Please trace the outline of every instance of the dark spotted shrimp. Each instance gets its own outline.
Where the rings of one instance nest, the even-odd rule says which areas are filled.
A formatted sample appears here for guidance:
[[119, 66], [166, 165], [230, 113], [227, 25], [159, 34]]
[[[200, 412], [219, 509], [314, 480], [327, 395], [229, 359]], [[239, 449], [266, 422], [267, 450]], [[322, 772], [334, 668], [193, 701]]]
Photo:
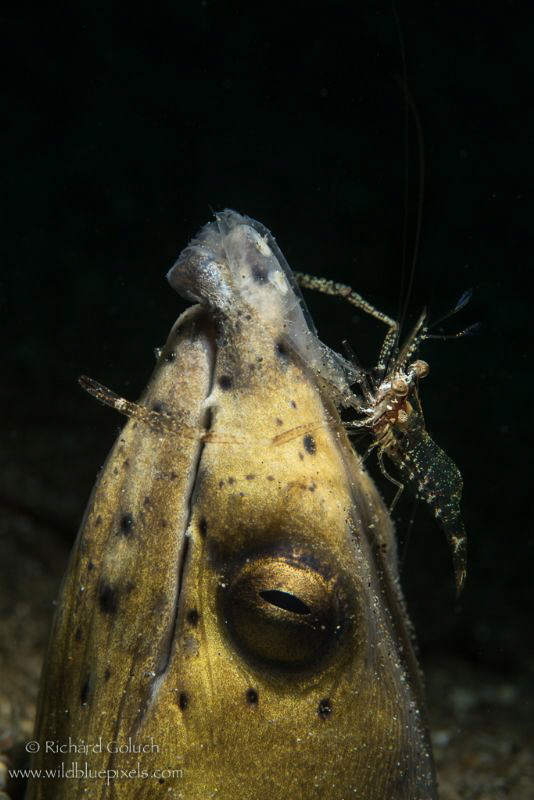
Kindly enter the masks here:
[[[466, 575], [466, 535], [461, 516], [460, 505], [463, 483], [459, 468], [434, 441], [427, 432], [418, 392], [418, 382], [429, 374], [428, 362], [413, 358], [421, 343], [428, 338], [450, 338], [430, 336], [426, 322], [426, 313], [422, 314], [412, 332], [401, 348], [397, 347], [399, 328], [398, 323], [372, 306], [348, 286], [298, 273], [297, 280], [301, 286], [344, 298], [349, 302], [387, 325], [389, 329], [383, 342], [376, 369], [369, 372], [359, 368], [356, 381], [360, 394], [355, 393], [348, 403], [356, 412], [358, 418], [346, 423], [348, 429], [364, 431], [373, 438], [365, 456], [375, 449], [379, 466], [384, 476], [398, 488], [390, 509], [395, 505], [405, 487], [417, 498], [422, 500], [429, 506], [446, 536], [452, 552], [457, 594], [462, 590]], [[394, 464], [400, 480], [390, 475], [384, 463], [384, 454]], [[458, 311], [468, 302], [471, 293], [464, 293], [451, 313]], [[473, 332], [475, 325], [451, 337], [455, 338]]]

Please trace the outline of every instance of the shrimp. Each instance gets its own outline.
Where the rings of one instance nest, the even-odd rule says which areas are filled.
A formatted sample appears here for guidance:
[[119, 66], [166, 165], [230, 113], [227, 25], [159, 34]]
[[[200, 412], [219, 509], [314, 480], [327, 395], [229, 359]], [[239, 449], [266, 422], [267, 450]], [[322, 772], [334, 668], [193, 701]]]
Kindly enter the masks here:
[[[356, 411], [357, 419], [345, 423], [348, 429], [368, 432], [372, 439], [364, 459], [375, 449], [382, 474], [398, 489], [391, 505], [391, 511], [405, 488], [428, 505], [446, 536], [452, 553], [457, 596], [463, 590], [466, 574], [466, 534], [461, 515], [460, 507], [463, 485], [462, 476], [457, 466], [434, 441], [427, 431], [418, 391], [418, 382], [429, 374], [429, 364], [421, 359], [412, 360], [422, 342], [429, 338], [457, 338], [474, 332], [475, 325], [449, 337], [429, 335], [426, 312], [421, 314], [413, 330], [401, 348], [397, 347], [399, 324], [366, 301], [350, 287], [297, 272], [297, 281], [301, 287], [314, 289], [326, 294], [344, 297], [347, 301], [389, 326], [375, 368], [370, 373], [357, 366], [357, 379], [361, 396], [354, 393], [348, 404]], [[462, 309], [470, 298], [471, 292], [465, 292], [452, 311], [438, 322]], [[390, 475], [384, 463], [384, 455], [394, 464], [400, 480]]]

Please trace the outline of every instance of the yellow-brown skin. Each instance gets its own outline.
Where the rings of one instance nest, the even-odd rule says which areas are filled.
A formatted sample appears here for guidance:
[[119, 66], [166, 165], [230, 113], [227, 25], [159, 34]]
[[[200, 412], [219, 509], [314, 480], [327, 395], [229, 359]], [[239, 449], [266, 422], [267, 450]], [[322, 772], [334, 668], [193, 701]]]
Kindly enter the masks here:
[[[436, 798], [431, 758], [421, 713], [419, 681], [398, 586], [391, 522], [376, 491], [349, 444], [328, 392], [295, 351], [285, 345], [276, 318], [267, 324], [249, 313], [246, 326], [237, 307], [233, 319], [194, 307], [174, 327], [141, 403], [184, 417], [184, 436], [154, 431], [133, 418], [128, 421], [107, 462], [88, 509], [62, 590], [44, 674], [36, 736], [42, 746], [33, 767], [86, 762], [91, 770], [182, 770], [179, 776], [116, 779], [35, 780], [28, 785], [27, 800], [93, 798], [265, 800], [309, 799], [424, 800]], [[102, 753], [64, 755], [45, 752], [45, 741], [69, 742], [102, 743]], [[129, 743], [157, 746], [144, 753], [108, 753], [108, 742]]]

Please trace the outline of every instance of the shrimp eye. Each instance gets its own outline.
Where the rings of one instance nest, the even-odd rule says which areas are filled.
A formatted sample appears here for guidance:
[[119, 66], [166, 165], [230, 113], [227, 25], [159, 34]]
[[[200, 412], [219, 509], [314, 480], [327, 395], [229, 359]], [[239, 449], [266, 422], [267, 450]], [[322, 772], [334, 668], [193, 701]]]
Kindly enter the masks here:
[[425, 377], [429, 374], [429, 367], [428, 363], [422, 360], [416, 360], [412, 365], [412, 369], [413, 369], [417, 378], [421, 379]]
[[392, 388], [394, 393], [398, 396], [406, 396], [408, 393], [408, 389], [409, 389], [407, 381], [403, 378], [399, 377], [392, 381]]

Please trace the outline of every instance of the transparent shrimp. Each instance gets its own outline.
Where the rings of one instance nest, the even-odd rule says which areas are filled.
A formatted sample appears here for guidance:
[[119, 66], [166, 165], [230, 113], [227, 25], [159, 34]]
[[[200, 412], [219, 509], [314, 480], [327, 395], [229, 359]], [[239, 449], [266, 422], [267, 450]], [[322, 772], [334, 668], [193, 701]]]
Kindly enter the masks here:
[[[356, 381], [361, 395], [354, 394], [350, 404], [356, 412], [358, 418], [345, 424], [349, 429], [365, 431], [373, 438], [365, 456], [376, 449], [379, 467], [384, 475], [397, 489], [391, 508], [395, 505], [405, 487], [429, 506], [447, 538], [452, 554], [457, 595], [462, 591], [466, 575], [466, 535], [461, 516], [460, 505], [463, 483], [459, 468], [434, 441], [427, 432], [418, 392], [418, 382], [429, 373], [429, 364], [419, 359], [411, 360], [424, 340], [430, 338], [457, 338], [474, 332], [474, 325], [450, 337], [430, 335], [426, 320], [426, 311], [422, 313], [413, 330], [402, 346], [398, 347], [399, 324], [375, 308], [348, 286], [297, 273], [297, 281], [304, 288], [314, 289], [330, 295], [345, 297], [348, 302], [389, 326], [380, 351], [377, 367], [371, 373], [359, 368]], [[452, 311], [439, 320], [437, 324], [463, 308], [470, 298], [471, 292], [465, 292]], [[394, 464], [400, 480], [390, 475], [384, 463], [384, 454]]]

